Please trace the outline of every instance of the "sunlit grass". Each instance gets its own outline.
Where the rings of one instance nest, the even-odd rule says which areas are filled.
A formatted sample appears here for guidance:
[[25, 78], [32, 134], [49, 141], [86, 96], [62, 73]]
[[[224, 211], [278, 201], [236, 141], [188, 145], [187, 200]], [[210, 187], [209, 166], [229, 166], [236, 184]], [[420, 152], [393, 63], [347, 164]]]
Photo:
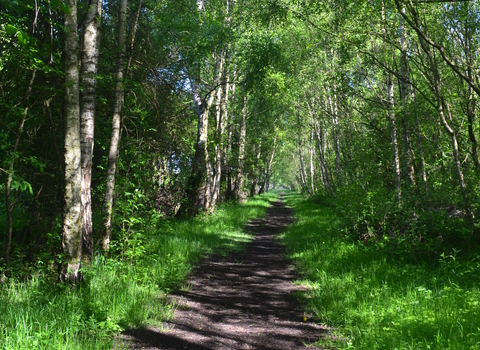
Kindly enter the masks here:
[[313, 199], [307, 200], [298, 194], [289, 194], [286, 201], [294, 207], [298, 219], [283, 236], [290, 256], [297, 262], [303, 280], [298, 281], [310, 288], [302, 297], [308, 312], [312, 314], [318, 322], [337, 328], [337, 342], [320, 341], [321, 346], [346, 349], [480, 349], [480, 274], [480, 258], [459, 261], [454, 254], [447, 256], [439, 256], [436, 264], [416, 263], [397, 255], [392, 256], [388, 242], [384, 244], [364, 245], [353, 241], [344, 234], [344, 222], [333, 209]]
[[276, 198], [274, 193], [253, 198], [243, 205], [224, 203], [213, 215], [197, 217], [193, 220], [152, 222], [150, 226], [142, 228], [135, 254], [123, 256], [97, 257], [92, 265], [84, 270], [85, 282], [77, 286], [58, 283], [55, 276], [38, 274], [25, 283], [11, 279], [0, 288], [0, 349], [18, 350], [25, 349], [112, 349], [114, 336], [125, 328], [149, 325], [156, 325], [172, 316], [175, 306], [167, 302], [167, 294], [173, 289], [180, 288], [186, 277], [204, 256], [241, 249], [252, 237], [242, 231], [247, 220], [264, 215], [270, 199]]

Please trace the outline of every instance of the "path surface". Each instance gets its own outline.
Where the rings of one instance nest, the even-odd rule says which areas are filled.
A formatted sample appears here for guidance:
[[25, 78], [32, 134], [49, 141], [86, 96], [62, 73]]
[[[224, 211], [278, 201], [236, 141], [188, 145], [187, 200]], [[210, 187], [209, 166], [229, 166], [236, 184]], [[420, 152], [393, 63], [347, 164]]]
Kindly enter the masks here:
[[200, 265], [188, 282], [191, 286], [187, 292], [177, 292], [173, 297], [177, 299], [179, 306], [175, 313], [175, 320], [164, 325], [167, 331], [152, 329], [139, 329], [127, 331], [124, 335], [131, 349], [196, 350], [276, 349], [283, 350], [303, 349], [309, 344], [324, 336], [328, 330], [318, 325], [303, 320], [303, 313], [293, 294], [299, 288], [291, 283], [295, 280], [295, 272], [284, 254], [284, 248], [274, 237], [293, 221], [293, 210], [285, 207], [281, 201], [276, 201], [267, 211], [266, 218], [253, 220], [246, 225], [246, 229], [254, 234], [255, 238], [244, 251], [224, 257], [213, 258]]

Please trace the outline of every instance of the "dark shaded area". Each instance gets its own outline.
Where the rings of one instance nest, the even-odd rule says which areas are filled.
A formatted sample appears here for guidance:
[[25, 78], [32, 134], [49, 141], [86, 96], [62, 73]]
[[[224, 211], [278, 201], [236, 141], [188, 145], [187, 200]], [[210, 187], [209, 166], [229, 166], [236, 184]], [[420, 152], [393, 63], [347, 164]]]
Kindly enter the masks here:
[[255, 239], [241, 252], [225, 257], [216, 257], [201, 264], [188, 282], [190, 291], [172, 294], [179, 306], [175, 315], [175, 320], [164, 325], [165, 331], [154, 329], [137, 329], [127, 330], [122, 338], [127, 341], [131, 349], [161, 349], [165, 350], [188, 349], [198, 350], [211, 349], [302, 349], [327, 334], [328, 328], [309, 322], [304, 322], [304, 314], [293, 294], [301, 288], [292, 284], [295, 279], [295, 271], [284, 255], [284, 248], [274, 237], [293, 221], [293, 210], [285, 207], [281, 201], [277, 201], [268, 209], [266, 218], [253, 220], [246, 225], [246, 230], [255, 234]]

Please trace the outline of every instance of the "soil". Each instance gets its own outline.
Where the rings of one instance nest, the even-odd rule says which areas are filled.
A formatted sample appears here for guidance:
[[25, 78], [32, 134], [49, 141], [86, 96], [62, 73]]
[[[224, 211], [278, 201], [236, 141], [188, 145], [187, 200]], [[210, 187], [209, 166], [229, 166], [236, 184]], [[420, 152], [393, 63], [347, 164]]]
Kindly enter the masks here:
[[178, 305], [173, 322], [164, 323], [162, 330], [153, 328], [145, 329], [132, 329], [125, 331], [122, 337], [131, 349], [194, 350], [214, 350], [267, 349], [288, 350], [309, 348], [319, 349], [311, 344], [330, 333], [328, 328], [305, 319], [303, 310], [294, 295], [302, 289], [293, 283], [296, 278], [294, 267], [286, 258], [284, 246], [275, 237], [294, 221], [292, 209], [286, 208], [281, 200], [272, 203], [265, 218], [250, 221], [244, 228], [255, 236], [254, 240], [248, 244], [245, 250], [225, 257], [215, 257], [207, 260], [198, 267], [187, 282], [188, 291], [178, 291], [172, 295]]

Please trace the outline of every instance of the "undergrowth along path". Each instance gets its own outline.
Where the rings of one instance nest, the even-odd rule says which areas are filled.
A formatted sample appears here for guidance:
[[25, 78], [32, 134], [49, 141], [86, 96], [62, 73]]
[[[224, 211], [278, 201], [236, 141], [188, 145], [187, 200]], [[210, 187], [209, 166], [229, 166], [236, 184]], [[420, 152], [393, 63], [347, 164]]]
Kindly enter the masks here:
[[294, 295], [301, 288], [293, 284], [296, 276], [290, 261], [286, 259], [283, 246], [275, 237], [293, 221], [293, 209], [286, 208], [280, 199], [272, 203], [266, 214], [266, 218], [252, 220], [246, 226], [246, 230], [254, 235], [254, 239], [247, 246], [245, 250], [225, 257], [214, 257], [201, 264], [187, 282], [188, 290], [176, 292], [172, 296], [178, 304], [174, 320], [164, 325], [164, 330], [154, 329], [132, 329], [125, 332], [123, 337], [132, 349], [192, 350], [249, 349], [270, 349], [285, 350], [302, 349], [326, 334], [328, 329], [304, 319], [304, 314]]

